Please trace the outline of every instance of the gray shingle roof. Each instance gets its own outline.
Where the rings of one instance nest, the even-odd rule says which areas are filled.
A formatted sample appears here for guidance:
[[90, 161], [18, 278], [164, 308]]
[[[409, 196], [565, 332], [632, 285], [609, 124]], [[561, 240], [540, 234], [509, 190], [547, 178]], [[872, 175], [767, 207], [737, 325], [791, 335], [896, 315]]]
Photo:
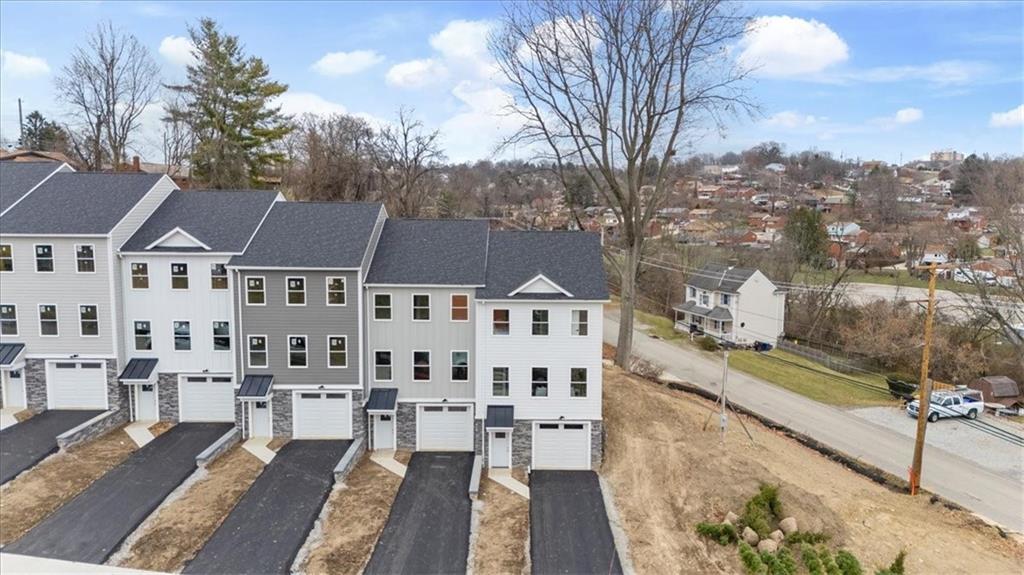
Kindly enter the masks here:
[[398, 392], [398, 388], [372, 388], [369, 398], [365, 407], [367, 411], [395, 411]]
[[0, 218], [0, 228], [6, 233], [45, 234], [108, 234], [163, 176], [156, 174], [128, 173], [97, 173], [75, 172], [55, 174]]
[[367, 276], [367, 284], [473, 285], [484, 285], [487, 243], [489, 224], [486, 220], [389, 220], [385, 224]]
[[132, 381], [145, 380], [149, 379], [158, 362], [158, 358], [131, 358], [119, 377], [121, 381], [128, 380]]
[[[582, 232], [506, 231], [492, 231], [489, 238], [487, 262], [486, 287], [477, 290], [477, 299], [551, 299], [604, 300], [609, 298], [606, 276], [603, 265], [600, 238], [597, 234]], [[558, 294], [518, 294], [512, 297], [507, 295], [538, 275], [542, 274], [573, 295], [572, 299]]]
[[295, 202], [277, 202], [243, 254], [232, 258], [228, 264], [232, 266], [287, 268], [359, 268], [366, 251], [374, 226], [382, 208], [381, 203]]
[[697, 272], [690, 275], [686, 281], [686, 285], [693, 286], [699, 289], [731, 293], [735, 293], [757, 270], [744, 268], [732, 267], [722, 264], [712, 263], [706, 265]]
[[[171, 193], [166, 199], [121, 249], [126, 252], [143, 251], [151, 244], [176, 228], [181, 229], [209, 247], [214, 252], [240, 253], [273, 203], [278, 192], [246, 190], [204, 190], [186, 191], [178, 190]], [[195, 251], [188, 248], [158, 248], [152, 251]]]
[[731, 313], [727, 308], [720, 306], [716, 306], [713, 308], [707, 308], [699, 306], [696, 302], [691, 300], [674, 307], [673, 310], [681, 312], [687, 312], [706, 317], [713, 320], [730, 321], [733, 319]]
[[272, 387], [273, 379], [273, 375], [246, 375], [243, 379], [237, 395], [237, 399], [264, 399], [268, 397]]
[[0, 366], [6, 367], [12, 365], [17, 359], [26, 346], [22, 343], [4, 343], [0, 345]]
[[487, 411], [485, 425], [485, 429], [496, 428], [514, 428], [514, 406], [508, 405], [493, 405], [487, 407]]
[[57, 162], [30, 162], [0, 161], [0, 213], [7, 209], [58, 168], [62, 165]]

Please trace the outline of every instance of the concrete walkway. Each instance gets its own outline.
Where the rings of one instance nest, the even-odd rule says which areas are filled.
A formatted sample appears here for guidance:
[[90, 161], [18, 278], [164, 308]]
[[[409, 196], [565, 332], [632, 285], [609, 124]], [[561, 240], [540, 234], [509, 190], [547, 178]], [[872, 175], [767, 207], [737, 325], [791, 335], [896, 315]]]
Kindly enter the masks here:
[[148, 421], [137, 421], [132, 423], [125, 427], [125, 431], [138, 447], [142, 447], [152, 441], [155, 437], [148, 429], [157, 423], [157, 421], [146, 420]]
[[406, 476], [407, 467], [394, 459], [395, 450], [378, 450], [371, 452], [370, 459], [374, 462], [402, 478]]
[[265, 464], [269, 464], [276, 456], [276, 452], [268, 448], [271, 438], [250, 438], [242, 444], [243, 448], [259, 459]]
[[488, 477], [494, 481], [528, 500], [530, 499], [530, 491], [529, 487], [512, 476], [511, 471], [508, 469], [495, 468], [488, 470]]
[[18, 419], [14, 415], [22, 410], [19, 408], [6, 408], [0, 408], [0, 430], [2, 430], [12, 426], [18, 423]]
[[147, 571], [103, 565], [99, 565], [23, 555], [0, 553], [0, 564], [5, 573], [29, 573], [52, 574], [56, 573], [69, 574], [112, 574], [116, 575], [161, 573], [153, 571]]

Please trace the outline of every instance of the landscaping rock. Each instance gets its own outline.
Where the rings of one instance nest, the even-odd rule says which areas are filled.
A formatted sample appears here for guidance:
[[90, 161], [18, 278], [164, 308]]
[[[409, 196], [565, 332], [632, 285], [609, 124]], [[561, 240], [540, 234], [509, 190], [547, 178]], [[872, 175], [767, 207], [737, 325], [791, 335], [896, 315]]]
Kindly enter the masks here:
[[724, 522], [728, 523], [734, 526], [740, 517], [738, 515], [730, 511], [726, 514]]
[[779, 526], [782, 531], [787, 535], [794, 532], [798, 530], [796, 519], [793, 517], [787, 517], [780, 521]]
[[757, 546], [757, 551], [760, 553], [774, 553], [778, 547], [778, 543], [774, 540], [770, 538], [767, 538], [760, 541]]
[[757, 545], [759, 541], [759, 536], [754, 530], [749, 527], [745, 527], [743, 531], [742, 536], [743, 540], [748, 544], [752, 546]]
[[776, 530], [769, 535], [770, 539], [776, 542], [781, 542], [785, 537], [784, 533], [780, 530]]

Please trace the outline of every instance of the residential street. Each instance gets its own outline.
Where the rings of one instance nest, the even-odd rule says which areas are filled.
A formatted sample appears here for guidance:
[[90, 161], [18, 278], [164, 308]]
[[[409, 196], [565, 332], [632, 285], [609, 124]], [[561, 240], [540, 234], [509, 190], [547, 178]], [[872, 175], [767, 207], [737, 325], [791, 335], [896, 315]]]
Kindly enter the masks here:
[[[839, 409], [819, 403], [739, 372], [731, 371], [726, 395], [730, 401], [813, 438], [831, 447], [903, 478], [907, 477], [913, 451], [913, 440]], [[925, 452], [922, 483], [924, 487], [1014, 531], [1024, 532], [1024, 494], [1020, 484], [1014, 480], [983, 469], [963, 458], [939, 449], [927, 447]], [[650, 337], [639, 331], [634, 332], [634, 353], [665, 368], [666, 373], [713, 391], [719, 391], [722, 371], [722, 362], [696, 351]], [[604, 340], [614, 345], [617, 338], [618, 314], [616, 310], [605, 313]]]

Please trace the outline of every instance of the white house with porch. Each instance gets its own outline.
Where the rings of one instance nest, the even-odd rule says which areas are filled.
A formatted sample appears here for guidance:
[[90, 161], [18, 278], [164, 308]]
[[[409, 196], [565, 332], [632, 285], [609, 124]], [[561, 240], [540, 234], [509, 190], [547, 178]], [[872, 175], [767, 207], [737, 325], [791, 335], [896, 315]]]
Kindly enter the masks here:
[[705, 333], [717, 339], [741, 345], [749, 345], [759, 341], [775, 345], [784, 332], [786, 291], [779, 288], [759, 270], [716, 264], [710, 264], [691, 274], [686, 283], [685, 301], [674, 307], [676, 332]]

